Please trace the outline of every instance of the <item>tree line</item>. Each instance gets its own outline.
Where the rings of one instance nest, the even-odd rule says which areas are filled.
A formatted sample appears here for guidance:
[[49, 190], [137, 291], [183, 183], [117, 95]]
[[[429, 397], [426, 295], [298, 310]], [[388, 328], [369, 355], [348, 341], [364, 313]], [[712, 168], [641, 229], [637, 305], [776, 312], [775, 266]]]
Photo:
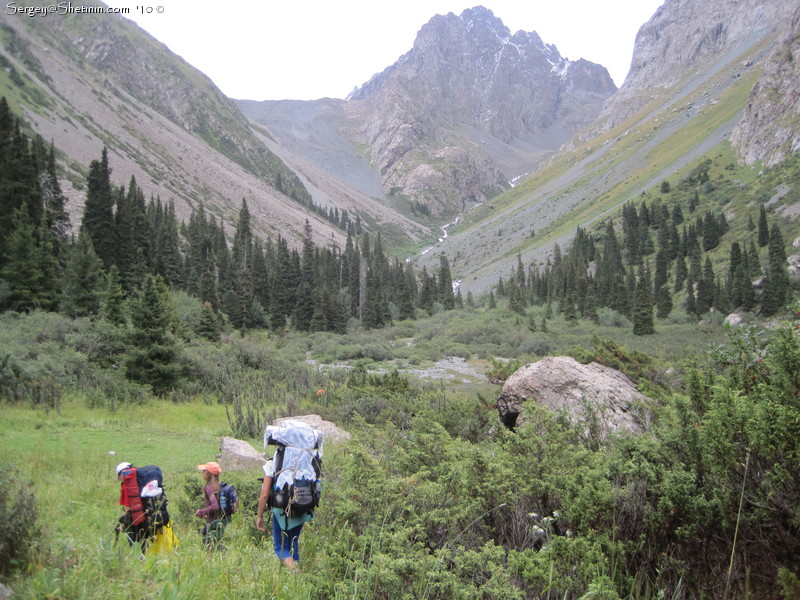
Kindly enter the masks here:
[[348, 232], [345, 247], [315, 245], [307, 220], [301, 246], [293, 249], [284, 237], [262, 239], [254, 236], [247, 201], [242, 201], [230, 242], [222, 221], [201, 206], [194, 208], [187, 223], [177, 221], [174, 204], [145, 194], [133, 176], [126, 186], [113, 184], [107, 149], [88, 166], [84, 211], [78, 228], [73, 228], [56, 172], [56, 149], [37, 136], [29, 136], [2, 97], [0, 107], [0, 310], [29, 311], [35, 309], [58, 311], [73, 317], [98, 316], [122, 325], [135, 311], [126, 309], [126, 302], [143, 294], [147, 278], [153, 278], [157, 289], [181, 290], [203, 301], [202, 334], [213, 339], [225, 324], [240, 329], [262, 328], [344, 332], [350, 319], [356, 319], [366, 328], [380, 327], [396, 319], [414, 319], [417, 310], [454, 309], [461, 301], [460, 294], [454, 296], [449, 264], [442, 254], [438, 273], [416, 272], [410, 264], [386, 257], [381, 238], [364, 231], [359, 217], [353, 219], [345, 212], [327, 212], [327, 217]]
[[[557, 245], [543, 266], [532, 265], [526, 270], [519, 256], [516, 268], [505, 278], [500, 278], [497, 287], [498, 294], [507, 297], [511, 309], [524, 314], [527, 306], [557, 304], [567, 320], [577, 320], [579, 316], [597, 321], [599, 308], [604, 307], [630, 318], [636, 335], [654, 334], [654, 316], [665, 319], [680, 301], [688, 315], [698, 318], [714, 310], [725, 314], [737, 309], [771, 317], [784, 306], [791, 293], [784, 240], [777, 224], [768, 225], [765, 208], [761, 205], [757, 224], [748, 218], [749, 241], [729, 240], [727, 268], [715, 268], [710, 254], [725, 242], [729, 227], [724, 212], [700, 211], [698, 194], [695, 190], [686, 207], [693, 218], [686, 219], [680, 201], [670, 206], [657, 200], [625, 203], [617, 222], [609, 218], [602, 228], [592, 234], [579, 227], [566, 253]], [[767, 262], [762, 266], [758, 248], [767, 247]], [[706, 171], [701, 169], [699, 183], [708, 182]], [[669, 187], [662, 186], [662, 192], [669, 192]]]

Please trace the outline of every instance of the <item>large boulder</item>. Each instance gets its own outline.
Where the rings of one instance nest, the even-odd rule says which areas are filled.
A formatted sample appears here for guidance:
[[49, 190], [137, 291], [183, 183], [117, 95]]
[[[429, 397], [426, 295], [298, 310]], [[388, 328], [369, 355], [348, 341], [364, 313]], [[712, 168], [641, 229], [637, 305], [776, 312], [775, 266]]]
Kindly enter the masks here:
[[237, 470], [254, 471], [260, 471], [266, 461], [264, 455], [256, 450], [252, 445], [245, 441], [230, 437], [223, 437], [221, 442], [220, 449], [219, 461], [223, 471], [233, 471]]
[[585, 424], [593, 429], [597, 427], [602, 438], [609, 433], [644, 432], [643, 405], [649, 399], [638, 391], [632, 381], [621, 372], [598, 363], [582, 364], [570, 357], [548, 357], [538, 362], [523, 366], [508, 378], [496, 403], [500, 417], [506, 427], [513, 428], [524, 421], [524, 402], [531, 400], [553, 412], [567, 415], [570, 421]]

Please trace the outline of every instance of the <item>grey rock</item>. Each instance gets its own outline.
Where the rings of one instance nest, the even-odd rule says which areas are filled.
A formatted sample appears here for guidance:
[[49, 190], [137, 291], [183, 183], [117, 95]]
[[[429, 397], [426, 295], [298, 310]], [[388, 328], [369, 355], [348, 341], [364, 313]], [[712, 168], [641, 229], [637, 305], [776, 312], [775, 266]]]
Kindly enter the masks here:
[[254, 448], [248, 442], [230, 437], [223, 437], [221, 442], [220, 449], [219, 461], [223, 471], [253, 471], [260, 470], [266, 461], [265, 457]]
[[749, 165], [761, 160], [765, 166], [772, 166], [782, 161], [789, 155], [800, 151], [800, 128], [797, 124], [800, 111], [800, 65], [797, 60], [800, 50], [800, 6], [791, 18], [787, 19], [778, 44], [766, 62], [761, 76], [751, 92], [740, 122], [731, 134], [731, 142], [745, 162]]
[[587, 425], [596, 419], [602, 438], [611, 433], [642, 433], [645, 429], [646, 421], [643, 408], [649, 399], [638, 391], [632, 381], [621, 372], [598, 363], [582, 364], [570, 357], [546, 357], [540, 361], [523, 366], [508, 378], [496, 403], [500, 418], [507, 427], [519, 426], [524, 420], [524, 402], [533, 401], [552, 412], [566, 414], [570, 421]]

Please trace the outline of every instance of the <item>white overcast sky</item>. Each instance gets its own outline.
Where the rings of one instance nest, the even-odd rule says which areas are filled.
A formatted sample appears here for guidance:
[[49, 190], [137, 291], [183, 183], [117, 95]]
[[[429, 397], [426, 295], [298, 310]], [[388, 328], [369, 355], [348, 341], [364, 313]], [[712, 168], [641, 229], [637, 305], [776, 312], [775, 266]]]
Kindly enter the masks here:
[[133, 9], [129, 17], [193, 66], [205, 73], [230, 98], [259, 100], [342, 98], [411, 49], [418, 30], [436, 14], [460, 13], [479, 4], [488, 8], [513, 32], [520, 30], [537, 32], [545, 43], [556, 45], [561, 55], [571, 60], [582, 58], [604, 65], [617, 85], [621, 87], [630, 65], [636, 32], [665, 0], [478, 0], [400, 0], [395, 2], [376, 0], [163, 0], [105, 0], [109, 6]]

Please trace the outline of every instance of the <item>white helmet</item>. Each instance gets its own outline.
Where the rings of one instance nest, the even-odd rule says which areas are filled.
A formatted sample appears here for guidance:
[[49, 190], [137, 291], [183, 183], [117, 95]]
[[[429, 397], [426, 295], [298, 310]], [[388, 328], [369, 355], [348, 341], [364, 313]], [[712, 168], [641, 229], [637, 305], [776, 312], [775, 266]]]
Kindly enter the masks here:
[[116, 466], [116, 474], [119, 475], [121, 471], [132, 467], [132, 464], [128, 462], [123, 462]]

